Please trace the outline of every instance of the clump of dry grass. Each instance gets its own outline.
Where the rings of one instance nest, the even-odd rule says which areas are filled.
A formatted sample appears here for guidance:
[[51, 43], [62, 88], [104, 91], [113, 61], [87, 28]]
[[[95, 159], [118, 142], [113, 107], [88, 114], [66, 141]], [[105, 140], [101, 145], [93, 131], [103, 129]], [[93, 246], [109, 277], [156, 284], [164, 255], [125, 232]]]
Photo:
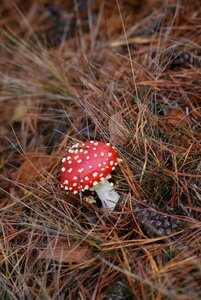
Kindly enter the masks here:
[[[66, 1], [58, 0], [51, 4], [47, 0], [36, 2], [3, 1], [1, 8], [1, 42], [0, 84], [1, 134], [0, 157], [1, 174], [0, 223], [0, 294], [2, 299], [195, 299], [201, 298], [200, 285], [201, 276], [200, 261], [201, 164], [200, 103], [201, 96], [200, 81], [201, 52], [200, 43], [200, 6], [198, 1], [184, 1], [180, 4], [175, 1], [166, 2], [151, 0], [143, 1]], [[112, 176], [121, 197], [117, 210], [106, 216], [99, 206], [86, 203], [76, 195], [67, 194], [60, 189], [59, 175], [60, 161], [68, 148], [77, 141], [83, 141], [90, 139], [98, 139], [112, 142], [123, 161]], [[168, 235], [159, 233], [168, 218], [171, 227], [177, 222], [178, 227]]]

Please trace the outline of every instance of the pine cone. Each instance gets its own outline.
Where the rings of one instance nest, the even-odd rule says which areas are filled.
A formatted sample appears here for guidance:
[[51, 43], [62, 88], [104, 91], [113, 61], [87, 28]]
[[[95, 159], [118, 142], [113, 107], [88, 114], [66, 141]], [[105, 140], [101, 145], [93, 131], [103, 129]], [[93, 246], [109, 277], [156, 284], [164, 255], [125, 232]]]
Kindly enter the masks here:
[[190, 61], [192, 61], [191, 56], [189, 53], [185, 52], [180, 52], [182, 53], [176, 52], [172, 53], [172, 55], [170, 65], [170, 69], [182, 68], [186, 68], [190, 66], [189, 65], [193, 62]]
[[141, 225], [143, 230], [146, 234], [147, 236], [152, 237], [168, 236], [177, 232], [181, 230], [184, 226], [181, 221], [171, 216], [172, 214], [172, 209], [168, 207], [162, 212], [158, 211], [155, 207], [146, 207], [141, 205], [139, 206], [134, 208], [136, 218]]
[[125, 283], [119, 280], [111, 284], [106, 290], [105, 297], [104, 299], [107, 300], [130, 300], [134, 299], [130, 291]]
[[170, 58], [171, 60], [169, 64], [169, 68], [175, 70], [173, 69], [185, 68], [189, 68], [190, 65], [194, 65], [195, 66], [200, 67], [201, 63], [201, 59], [200, 56], [192, 55], [191, 53], [185, 52], [180, 52], [176, 51], [172, 53]]

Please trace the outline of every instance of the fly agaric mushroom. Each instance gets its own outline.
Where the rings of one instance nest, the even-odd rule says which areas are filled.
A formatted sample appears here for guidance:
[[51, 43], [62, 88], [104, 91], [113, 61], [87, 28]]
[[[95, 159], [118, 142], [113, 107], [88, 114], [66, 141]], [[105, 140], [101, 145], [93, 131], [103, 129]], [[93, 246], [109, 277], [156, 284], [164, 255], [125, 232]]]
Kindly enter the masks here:
[[61, 173], [61, 187], [67, 191], [75, 194], [89, 189], [96, 192], [102, 202], [103, 209], [109, 210], [113, 210], [120, 196], [114, 189], [112, 183], [109, 183], [107, 179], [111, 178], [110, 174], [115, 168], [118, 162], [117, 153], [114, 148], [108, 143], [97, 141], [89, 141], [91, 142], [78, 143], [72, 146], [68, 151], [67, 155], [62, 158]]

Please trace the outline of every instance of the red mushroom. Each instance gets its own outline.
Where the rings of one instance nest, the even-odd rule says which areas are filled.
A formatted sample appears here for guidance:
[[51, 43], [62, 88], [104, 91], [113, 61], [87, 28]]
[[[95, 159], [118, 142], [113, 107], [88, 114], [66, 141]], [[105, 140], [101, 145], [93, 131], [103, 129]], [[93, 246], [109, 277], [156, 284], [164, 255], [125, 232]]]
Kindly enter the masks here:
[[61, 187], [67, 191], [76, 194], [79, 192], [84, 191], [90, 189], [96, 191], [99, 197], [102, 202], [103, 208], [113, 210], [120, 196], [114, 189], [111, 184], [107, 180], [110, 176], [110, 174], [115, 168], [118, 162], [117, 153], [114, 148], [108, 143], [97, 141], [91, 141], [89, 142], [79, 143], [72, 146], [68, 151], [67, 155], [62, 159], [61, 172]]

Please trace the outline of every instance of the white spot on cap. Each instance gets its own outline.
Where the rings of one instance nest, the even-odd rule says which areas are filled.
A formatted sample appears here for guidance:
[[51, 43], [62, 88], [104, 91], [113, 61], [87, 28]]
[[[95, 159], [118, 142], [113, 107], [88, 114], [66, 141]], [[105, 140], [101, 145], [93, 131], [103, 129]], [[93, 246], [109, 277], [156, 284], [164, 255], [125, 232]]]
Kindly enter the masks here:
[[101, 168], [101, 171], [104, 171], [105, 169], [106, 168]]
[[89, 180], [89, 177], [87, 176], [86, 175], [85, 180]]
[[105, 178], [101, 177], [100, 179], [101, 181], [105, 180]]
[[98, 183], [99, 182], [95, 181], [93, 182], [93, 186], [97, 185]]
[[68, 184], [69, 182], [70, 181], [66, 180], [62, 183], [64, 184]]
[[115, 164], [116, 167], [117, 163], [117, 161]]
[[104, 162], [102, 163], [105, 165], [108, 163]]
[[75, 176], [74, 175], [73, 180], [77, 180], [78, 178], [79, 177]]
[[72, 168], [70, 168], [69, 170], [68, 168], [68, 173], [71, 173], [72, 172]]
[[65, 172], [66, 168], [64, 167], [62, 167], [61, 170], [63, 172]]
[[77, 186], [77, 183], [73, 183], [73, 187]]
[[77, 148], [74, 152], [74, 153], [78, 153], [79, 151]]
[[115, 170], [115, 167], [113, 167], [112, 170]]
[[103, 177], [104, 174], [102, 173], [101, 172], [100, 177]]
[[85, 185], [84, 190], [90, 189], [89, 188], [89, 186], [87, 185]]
[[81, 173], [85, 170], [82, 168], [77, 170], [79, 171], [77, 172]]
[[90, 143], [94, 143], [94, 141], [90, 141]]
[[67, 156], [67, 160], [70, 160], [71, 158], [71, 156]]
[[92, 177], [97, 177], [98, 176], [98, 172], [94, 172], [92, 175], [94, 176]]
[[93, 149], [94, 151], [98, 149], [96, 148], [95, 146]]
[[82, 142], [82, 146], [85, 146], [84, 142], [83, 144]]
[[86, 150], [85, 149], [84, 154], [87, 154], [89, 152]]
[[89, 160], [91, 158], [88, 156], [87, 155], [86, 160]]
[[112, 155], [112, 153], [110, 151], [108, 154], [108, 157], [111, 157]]
[[82, 159], [80, 159], [76, 162], [79, 163], [83, 162], [82, 161]]
[[107, 146], [110, 146], [110, 143], [106, 143]]
[[69, 148], [69, 153], [74, 153], [74, 150], [70, 149]]
[[94, 156], [95, 157], [99, 156], [95, 153]]
[[85, 150], [81, 149], [80, 148], [80, 152], [83, 152]]
[[69, 190], [72, 190], [74, 188], [70, 187]]
[[114, 161], [110, 161], [110, 164], [111, 166], [114, 165]]
[[72, 160], [71, 162], [69, 159], [68, 164], [72, 164]]
[[100, 142], [95, 142], [94, 144], [96, 147], [99, 143]]
[[91, 169], [94, 167], [90, 165], [89, 166], [88, 168]]
[[68, 190], [68, 188], [69, 187], [65, 186], [65, 190]]
[[85, 180], [81, 179], [80, 182], [83, 182]]
[[75, 194], [76, 194], [79, 192], [77, 191], [72, 192]]
[[63, 159], [62, 157], [62, 162], [65, 162], [66, 160], [65, 156]]
[[62, 185], [64, 184], [59, 185], [61, 186], [61, 188], [65, 187]]
[[75, 155], [74, 160], [76, 160], [80, 157], [78, 156], [76, 156]]
[[104, 157], [104, 152], [101, 152], [100, 156], [103, 157]]
[[98, 167], [101, 167], [102, 164], [100, 163], [98, 163]]

